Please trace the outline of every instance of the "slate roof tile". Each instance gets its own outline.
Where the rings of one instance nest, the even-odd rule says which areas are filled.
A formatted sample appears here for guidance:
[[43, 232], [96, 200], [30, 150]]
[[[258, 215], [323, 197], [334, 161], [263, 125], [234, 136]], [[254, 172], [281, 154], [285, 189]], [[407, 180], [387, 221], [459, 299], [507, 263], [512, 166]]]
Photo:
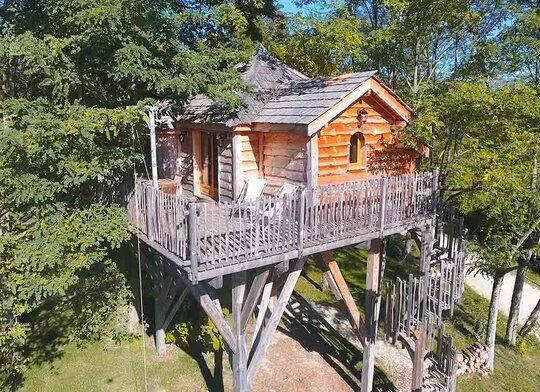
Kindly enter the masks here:
[[233, 116], [226, 116], [221, 108], [206, 96], [198, 95], [189, 100], [178, 117], [177, 121], [197, 123], [222, 123], [232, 127], [238, 124], [261, 123], [290, 124], [309, 124], [336, 104], [360, 85], [374, 75], [377, 71], [367, 71], [332, 77], [309, 78], [272, 57], [261, 44], [255, 52], [250, 63], [246, 66], [238, 66], [239, 72], [244, 68], [242, 76], [245, 82], [253, 86], [253, 92], [245, 97], [245, 107]]

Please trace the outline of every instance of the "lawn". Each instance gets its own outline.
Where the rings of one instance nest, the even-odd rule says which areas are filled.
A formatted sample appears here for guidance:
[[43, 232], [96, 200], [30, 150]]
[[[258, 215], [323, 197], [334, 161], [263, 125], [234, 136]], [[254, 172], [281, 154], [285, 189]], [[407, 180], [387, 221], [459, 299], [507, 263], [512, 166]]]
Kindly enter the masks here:
[[[144, 378], [143, 357], [141, 341], [137, 340], [117, 344], [111, 341], [91, 343], [84, 348], [79, 348], [74, 345], [68, 345], [63, 348], [62, 355], [51, 363], [46, 363], [31, 366], [26, 373], [22, 391], [35, 392], [57, 392], [100, 391], [116, 392], [133, 391], [144, 391]], [[207, 388], [196, 361], [186, 354], [180, 351], [164, 359], [157, 358], [150, 342], [147, 342], [146, 356], [148, 373], [147, 372], [148, 391], [205, 391]]]
[[[68, 345], [62, 348], [61, 355], [51, 363], [34, 364], [25, 374], [22, 391], [67, 391], [71, 392], [86, 391], [144, 391], [144, 383], [141, 344], [140, 340], [118, 344], [109, 341], [93, 343], [84, 348]], [[498, 320], [499, 342], [496, 351], [496, 371], [489, 379], [460, 378], [458, 392], [537, 391], [540, 384], [540, 347], [537, 342], [521, 342], [519, 351], [503, 345], [501, 335], [504, 331], [506, 319], [501, 315]], [[208, 389], [197, 361], [187, 354], [179, 350], [162, 360], [155, 356], [151, 341], [147, 341], [148, 391], [203, 391]], [[458, 348], [463, 348], [475, 341], [482, 334], [487, 314], [488, 301], [467, 288], [461, 305], [457, 306], [454, 317], [447, 322], [446, 330], [453, 335]], [[365, 287], [366, 250], [347, 248], [336, 253], [336, 258], [354, 297], [360, 306]], [[315, 260], [310, 260], [296, 287], [296, 291], [303, 297], [311, 301], [329, 305], [338, 305], [330, 291], [320, 291], [322, 272]], [[414, 257], [418, 251], [413, 249], [413, 256], [404, 254], [402, 247], [396, 239], [388, 241], [387, 250], [388, 254], [385, 278], [388, 281], [398, 276], [404, 277], [416, 269]], [[230, 387], [230, 380], [225, 380], [225, 385]]]
[[534, 285], [535, 285], [540, 288], [540, 272], [537, 270], [529, 269], [529, 271], [527, 271], [526, 278], [527, 282], [531, 283]]
[[[503, 338], [506, 325], [506, 317], [500, 314], [498, 320], [498, 343], [496, 347], [496, 361], [494, 374], [486, 380], [467, 375], [459, 378], [458, 391], [473, 392], [490, 391], [488, 392], [518, 391], [522, 392], [537, 391], [540, 384], [540, 344], [534, 338], [524, 342], [520, 342], [517, 349], [506, 346], [503, 342]], [[464, 294], [461, 304], [457, 306], [453, 318], [446, 323], [446, 331], [453, 335], [456, 346], [461, 349], [482, 338], [488, 313], [488, 301], [467, 287]], [[335, 257], [357, 303], [361, 307], [361, 301], [365, 288], [366, 251], [352, 248], [347, 248], [335, 253]], [[416, 269], [413, 256], [404, 256], [398, 241], [389, 241], [387, 250], [388, 254], [385, 278], [385, 282], [398, 277], [405, 277], [410, 272]], [[307, 277], [301, 277], [297, 289], [305, 298], [317, 302], [332, 304], [336, 303], [331, 294], [320, 292], [317, 287], [322, 278], [322, 271], [317, 267], [318, 263], [310, 261], [306, 270]]]

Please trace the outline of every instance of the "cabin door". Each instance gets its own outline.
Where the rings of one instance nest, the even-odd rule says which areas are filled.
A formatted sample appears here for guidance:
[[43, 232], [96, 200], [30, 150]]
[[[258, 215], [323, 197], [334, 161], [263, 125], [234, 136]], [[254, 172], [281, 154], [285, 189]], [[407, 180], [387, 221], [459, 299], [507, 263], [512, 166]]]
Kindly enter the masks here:
[[201, 148], [200, 152], [201, 160], [201, 175], [200, 186], [201, 194], [217, 199], [218, 193], [218, 149], [217, 134], [212, 132], [201, 132]]

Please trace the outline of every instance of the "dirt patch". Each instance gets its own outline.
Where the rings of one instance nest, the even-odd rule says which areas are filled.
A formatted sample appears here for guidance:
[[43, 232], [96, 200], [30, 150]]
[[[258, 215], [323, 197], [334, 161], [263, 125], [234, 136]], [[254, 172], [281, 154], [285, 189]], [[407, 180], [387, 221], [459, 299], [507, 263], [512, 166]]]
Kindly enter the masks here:
[[[257, 392], [267, 391], [271, 392], [286, 391], [332, 391], [337, 392], [354, 390], [326, 360], [317, 351], [306, 351], [300, 343], [279, 330], [275, 335], [274, 340], [262, 362], [262, 365], [256, 377], [253, 390]], [[347, 370], [341, 368], [342, 372]]]
[[[375, 346], [375, 354], [376, 364], [385, 374], [398, 391], [410, 391], [412, 379], [412, 361], [407, 351], [391, 344], [383, 340], [380, 336]], [[317, 312], [342, 336], [348, 340], [358, 348], [361, 349], [361, 344], [352, 330], [344, 311], [332, 307], [314, 303], [310, 303]], [[384, 385], [382, 385], [380, 390], [384, 390]]]

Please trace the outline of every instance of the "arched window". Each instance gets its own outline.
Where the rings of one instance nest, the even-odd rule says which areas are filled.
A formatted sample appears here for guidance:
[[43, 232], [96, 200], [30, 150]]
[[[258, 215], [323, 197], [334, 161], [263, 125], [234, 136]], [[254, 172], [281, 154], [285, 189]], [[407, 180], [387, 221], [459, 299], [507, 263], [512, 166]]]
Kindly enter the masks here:
[[350, 139], [350, 146], [349, 161], [352, 166], [363, 167], [366, 165], [365, 142], [364, 136], [359, 132], [352, 135]]

